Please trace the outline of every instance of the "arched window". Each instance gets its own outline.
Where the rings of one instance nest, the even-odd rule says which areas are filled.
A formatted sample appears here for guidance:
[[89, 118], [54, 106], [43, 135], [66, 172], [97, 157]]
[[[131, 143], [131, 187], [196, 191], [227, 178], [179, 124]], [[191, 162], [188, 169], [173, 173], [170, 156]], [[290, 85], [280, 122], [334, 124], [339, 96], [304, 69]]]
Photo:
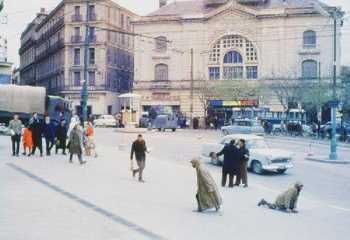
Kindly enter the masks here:
[[303, 32], [303, 42], [304, 48], [315, 48], [316, 46], [316, 32], [311, 30], [310, 30]]
[[155, 80], [158, 81], [167, 81], [168, 79], [168, 65], [164, 64], [157, 64], [155, 67]]
[[243, 59], [241, 54], [236, 51], [231, 51], [227, 53], [226, 53], [224, 57], [223, 64], [224, 62], [223, 71], [223, 75], [224, 79], [229, 79], [227, 80], [234, 79], [242, 79], [243, 77]]
[[314, 60], [306, 60], [302, 62], [302, 78], [305, 79], [313, 79], [317, 78], [318, 75], [317, 70], [317, 62]]
[[224, 64], [237, 63], [243, 63], [242, 55], [236, 51], [231, 51], [227, 53], [226, 54], [224, 57]]
[[163, 36], [158, 36], [160, 37], [156, 37], [155, 40], [155, 49], [158, 51], [165, 52], [167, 49], [167, 38]]
[[213, 46], [209, 53], [208, 74], [210, 80], [229, 79], [258, 79], [258, 58], [256, 49], [253, 43], [249, 40], [239, 35], [226, 35], [217, 41]]

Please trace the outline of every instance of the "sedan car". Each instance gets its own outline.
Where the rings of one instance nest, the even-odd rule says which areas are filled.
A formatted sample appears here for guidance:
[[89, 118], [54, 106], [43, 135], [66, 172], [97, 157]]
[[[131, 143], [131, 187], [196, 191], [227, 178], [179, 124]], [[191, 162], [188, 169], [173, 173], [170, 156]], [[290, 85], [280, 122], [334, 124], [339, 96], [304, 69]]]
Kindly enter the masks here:
[[224, 147], [227, 144], [232, 140], [236, 140], [236, 143], [239, 139], [243, 139], [246, 141], [246, 145], [249, 150], [250, 154], [250, 158], [248, 162], [248, 168], [254, 172], [254, 173], [261, 174], [265, 172], [270, 172], [285, 173], [289, 169], [293, 167], [292, 160], [293, 154], [287, 151], [281, 149], [273, 148], [269, 147], [264, 137], [251, 134], [234, 134], [223, 137], [218, 143], [214, 143], [204, 144], [202, 147], [201, 158], [210, 162], [216, 165], [222, 165], [223, 161], [223, 155], [218, 158], [214, 157], [216, 153], [220, 152]]
[[237, 120], [237, 118], [232, 124], [232, 125], [222, 127], [220, 131], [224, 134], [222, 135], [237, 134], [264, 134], [264, 129], [259, 122], [253, 120], [245, 119], [241, 119]]
[[115, 127], [117, 123], [116, 118], [115, 120], [114, 116], [110, 115], [102, 115], [97, 119], [95, 119], [93, 123], [94, 123], [94, 126], [99, 127]]
[[10, 135], [10, 130], [9, 132], [8, 126], [7, 128], [4, 124], [0, 124], [0, 135]]

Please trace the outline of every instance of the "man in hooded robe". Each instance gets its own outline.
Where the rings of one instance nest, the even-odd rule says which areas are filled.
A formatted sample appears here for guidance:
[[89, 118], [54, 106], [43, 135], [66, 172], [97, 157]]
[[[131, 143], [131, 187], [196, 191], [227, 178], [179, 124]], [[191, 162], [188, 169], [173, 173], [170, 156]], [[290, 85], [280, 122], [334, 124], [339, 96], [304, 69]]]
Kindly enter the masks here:
[[196, 169], [197, 177], [197, 182], [198, 188], [196, 196], [197, 201], [198, 205], [198, 212], [199, 212], [206, 211], [204, 210], [215, 208], [217, 212], [219, 210], [222, 203], [222, 199], [219, 192], [216, 184], [214, 180], [210, 174], [208, 170], [201, 166], [200, 160], [196, 159], [191, 160], [192, 167]]
[[300, 193], [304, 185], [300, 182], [296, 182], [293, 186], [286, 191], [279, 195], [278, 196], [274, 203], [270, 203], [263, 199], [258, 203], [258, 206], [265, 206], [265, 204], [268, 208], [273, 209], [285, 211], [290, 211], [294, 213], [297, 213], [297, 201]]

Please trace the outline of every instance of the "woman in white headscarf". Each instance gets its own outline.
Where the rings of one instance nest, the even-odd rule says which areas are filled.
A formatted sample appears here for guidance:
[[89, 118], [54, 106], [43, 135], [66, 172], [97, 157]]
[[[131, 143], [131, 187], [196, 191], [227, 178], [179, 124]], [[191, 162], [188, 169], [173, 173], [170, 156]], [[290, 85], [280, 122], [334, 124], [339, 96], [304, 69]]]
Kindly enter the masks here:
[[208, 170], [202, 167], [200, 162], [198, 159], [194, 159], [191, 161], [192, 167], [196, 169], [197, 177], [197, 182], [198, 188], [196, 196], [197, 201], [198, 205], [198, 211], [201, 212], [208, 209], [215, 208], [217, 212], [219, 210], [222, 203], [222, 199], [219, 192], [216, 184], [214, 180], [210, 174]]

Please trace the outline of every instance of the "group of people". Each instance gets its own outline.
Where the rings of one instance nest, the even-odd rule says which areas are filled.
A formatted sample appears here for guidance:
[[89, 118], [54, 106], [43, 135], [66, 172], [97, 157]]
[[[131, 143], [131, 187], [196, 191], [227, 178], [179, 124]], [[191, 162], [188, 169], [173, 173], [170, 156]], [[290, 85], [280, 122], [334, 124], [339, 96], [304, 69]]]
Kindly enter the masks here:
[[49, 116], [45, 116], [43, 121], [40, 120], [37, 113], [33, 113], [28, 123], [25, 127], [17, 114], [16, 113], [9, 124], [9, 128], [12, 144], [12, 156], [19, 156], [21, 141], [22, 139], [23, 147], [23, 155], [28, 156], [35, 155], [37, 149], [39, 149], [41, 158], [43, 155], [43, 147], [42, 138], [45, 138], [46, 148], [46, 155], [50, 157], [53, 146], [55, 148], [55, 152], [57, 155], [59, 150], [62, 150], [62, 154], [66, 156], [66, 149], [68, 148], [70, 154], [69, 159], [72, 164], [73, 155], [77, 155], [81, 164], [87, 163], [82, 159], [83, 149], [88, 157], [94, 153], [96, 158], [97, 155], [93, 138], [94, 132], [92, 123], [89, 121], [84, 131], [82, 130], [79, 123], [75, 124], [72, 130], [70, 131], [68, 137], [68, 128], [65, 120], [63, 118], [57, 126], [51, 120]]
[[[214, 179], [211, 175], [208, 170], [203, 167], [201, 163], [198, 159], [194, 159], [191, 161], [192, 167], [196, 169], [197, 179], [197, 190], [196, 197], [198, 209], [197, 210], [198, 212], [202, 212], [209, 209], [214, 209], [219, 212], [222, 204], [222, 198], [220, 194]], [[298, 198], [300, 193], [303, 188], [303, 184], [300, 182], [296, 182], [294, 185], [284, 192], [278, 195], [274, 203], [271, 203], [263, 199], [256, 205], [260, 206], [266, 206], [270, 209], [283, 211], [288, 212], [297, 213], [297, 204]]]
[[[229, 175], [229, 187], [238, 186], [243, 183], [244, 187], [248, 187], [247, 176], [247, 163], [249, 159], [249, 152], [245, 145], [245, 140], [240, 139], [237, 146], [233, 140], [214, 156], [217, 157], [224, 154], [224, 162], [222, 172], [222, 187], [226, 186], [227, 175]], [[196, 199], [198, 208], [197, 211], [200, 212], [210, 209], [220, 210], [223, 201], [215, 181], [208, 170], [203, 167], [199, 159], [193, 159], [191, 162], [192, 167], [196, 169], [197, 181], [197, 188]], [[270, 203], [264, 199], [259, 202], [257, 206], [266, 206], [271, 209], [291, 212], [296, 213], [297, 201], [300, 193], [303, 187], [303, 183], [296, 182], [292, 187], [278, 196], [274, 203]], [[143, 174], [146, 164], [146, 155], [149, 151], [147, 148], [146, 143], [142, 135], [139, 134], [136, 140], [132, 143], [130, 160], [131, 158], [131, 171], [134, 178], [138, 172], [138, 180], [144, 183]], [[135, 156], [138, 167], [137, 169], [134, 168], [133, 163], [134, 154]], [[236, 175], [236, 182], [233, 181]]]
[[[249, 151], [246, 147], [245, 139], [239, 139], [237, 146], [235, 140], [231, 140], [229, 144], [225, 145], [225, 147], [219, 152], [212, 156], [216, 158], [224, 154], [224, 158], [222, 170], [222, 182], [221, 180], [222, 187], [225, 187], [227, 180], [227, 176], [229, 176], [229, 187], [239, 186], [242, 183], [244, 187], [248, 187], [247, 170], [247, 163], [249, 159]], [[233, 182], [235, 177], [235, 183]]]

